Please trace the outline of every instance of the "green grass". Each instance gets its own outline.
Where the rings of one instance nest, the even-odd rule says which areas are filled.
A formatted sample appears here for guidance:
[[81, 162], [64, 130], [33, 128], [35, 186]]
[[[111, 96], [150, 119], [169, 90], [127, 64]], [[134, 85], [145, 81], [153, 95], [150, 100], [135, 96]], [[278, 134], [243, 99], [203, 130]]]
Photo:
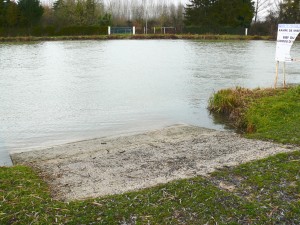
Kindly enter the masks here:
[[251, 202], [255, 202], [268, 211], [267, 214], [270, 223], [287, 224], [300, 224], [300, 151], [287, 154], [281, 154], [262, 160], [245, 164], [218, 172], [213, 175], [212, 179], [214, 183], [223, 182], [234, 187], [234, 191], [232, 193]]
[[246, 137], [268, 140], [273, 140], [282, 143], [300, 144], [300, 86], [286, 89], [257, 89], [251, 90], [242, 88], [228, 89], [219, 91], [212, 96], [209, 103], [209, 110], [213, 113], [220, 114], [231, 121], [234, 127], [243, 131]]
[[247, 123], [255, 126], [255, 132], [247, 134], [247, 137], [263, 139], [274, 140], [278, 142], [285, 143], [300, 144], [300, 86], [298, 87], [289, 89], [283, 93], [270, 97], [265, 97], [259, 100], [250, 106], [245, 115], [245, 119]]
[[27, 167], [18, 166], [11, 168], [1, 168], [0, 173], [1, 180], [0, 205], [0, 222], [6, 224], [28, 224], [32, 223], [41, 224], [63, 223], [76, 224], [89, 224], [93, 223], [114, 224], [118, 224], [125, 221], [128, 223], [136, 221], [143, 224], [150, 222], [156, 224], [193, 223], [197, 224], [217, 221], [225, 224], [227, 223], [256, 218], [259, 215], [255, 212], [249, 214], [249, 209], [251, 210], [256, 207], [253, 203], [241, 201], [240, 198], [220, 190], [207, 181], [202, 178], [198, 178], [173, 182], [168, 184], [137, 192], [114, 196], [110, 197], [65, 203], [51, 199], [46, 185], [38, 178], [36, 174]]
[[[126, 194], [81, 201], [65, 202], [53, 200], [46, 184], [39, 178], [37, 174], [28, 167], [20, 166], [0, 168], [0, 224], [135, 224], [256, 224], [300, 224], [300, 152], [286, 154], [282, 154], [262, 160], [241, 165], [236, 167], [224, 169], [214, 173], [207, 179], [200, 177], [172, 182], [152, 188]], [[220, 182], [233, 187], [231, 191], [219, 189]]]

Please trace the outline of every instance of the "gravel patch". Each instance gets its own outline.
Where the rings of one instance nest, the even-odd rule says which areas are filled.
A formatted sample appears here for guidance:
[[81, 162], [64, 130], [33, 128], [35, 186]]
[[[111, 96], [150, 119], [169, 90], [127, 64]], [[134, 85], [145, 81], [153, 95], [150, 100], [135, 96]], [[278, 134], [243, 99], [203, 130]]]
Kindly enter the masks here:
[[149, 187], [179, 179], [195, 177], [199, 175], [206, 176], [218, 168], [226, 166], [231, 166], [283, 152], [296, 150], [287, 146], [256, 140], [245, 139], [234, 133], [218, 131], [194, 126], [182, 125], [176, 125], [150, 132], [128, 136], [110, 137], [89, 140], [57, 146], [45, 149], [19, 153], [15, 153], [11, 155], [14, 164], [23, 164], [31, 166], [38, 170], [50, 186], [53, 194], [56, 199], [68, 201], [78, 199], [84, 199], [123, 193]]

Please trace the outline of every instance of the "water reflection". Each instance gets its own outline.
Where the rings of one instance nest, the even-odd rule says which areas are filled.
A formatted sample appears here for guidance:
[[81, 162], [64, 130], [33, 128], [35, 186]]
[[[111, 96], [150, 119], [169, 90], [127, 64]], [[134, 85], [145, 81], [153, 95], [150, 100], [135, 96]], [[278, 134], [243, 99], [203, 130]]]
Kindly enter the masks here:
[[[274, 66], [275, 42], [257, 41], [230, 41], [224, 42], [156, 40], [115, 40], [113, 41], [88, 41], [44, 42], [32, 44], [0, 44], [0, 128], [1, 138], [6, 142], [5, 146], [0, 146], [0, 152], [14, 151], [109, 135], [147, 130], [177, 123], [186, 123], [216, 129], [224, 129], [224, 126], [214, 122], [206, 109], [208, 97], [214, 92], [222, 88], [235, 86], [256, 87], [270, 87], [273, 83], [275, 67]], [[297, 67], [293, 65], [287, 68], [289, 82], [298, 83], [300, 78], [297, 74]], [[300, 47], [296, 46], [293, 51], [300, 52]]]

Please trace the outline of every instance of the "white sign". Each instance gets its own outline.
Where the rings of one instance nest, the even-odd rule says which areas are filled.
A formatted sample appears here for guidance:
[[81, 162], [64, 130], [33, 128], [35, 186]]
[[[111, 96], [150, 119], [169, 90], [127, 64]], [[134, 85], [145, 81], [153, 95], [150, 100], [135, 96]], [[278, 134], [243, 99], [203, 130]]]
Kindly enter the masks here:
[[300, 24], [279, 24], [278, 27], [277, 41], [276, 50], [276, 54], [275, 59], [276, 61], [285, 62], [290, 62], [294, 60], [291, 58], [290, 51], [292, 46], [295, 40], [300, 32]]

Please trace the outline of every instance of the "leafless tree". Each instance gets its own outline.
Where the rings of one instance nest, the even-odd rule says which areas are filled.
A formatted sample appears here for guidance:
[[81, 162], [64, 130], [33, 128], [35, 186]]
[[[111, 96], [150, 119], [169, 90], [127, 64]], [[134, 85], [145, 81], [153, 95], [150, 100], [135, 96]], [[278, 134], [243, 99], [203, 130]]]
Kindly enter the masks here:
[[273, 0], [269, 1], [271, 0], [256, 0], [255, 4], [254, 19], [254, 23], [256, 23], [259, 18], [259, 17], [263, 17], [265, 13], [266, 14], [269, 11], [272, 4], [271, 1], [273, 2]]
[[175, 4], [173, 0], [104, 0], [105, 11], [112, 15], [113, 23], [118, 26], [123, 25], [128, 25], [129, 22], [141, 27], [146, 25], [149, 21], [151, 25], [160, 26], [173, 26], [182, 25], [183, 17], [183, 12], [184, 8], [181, 3]]

